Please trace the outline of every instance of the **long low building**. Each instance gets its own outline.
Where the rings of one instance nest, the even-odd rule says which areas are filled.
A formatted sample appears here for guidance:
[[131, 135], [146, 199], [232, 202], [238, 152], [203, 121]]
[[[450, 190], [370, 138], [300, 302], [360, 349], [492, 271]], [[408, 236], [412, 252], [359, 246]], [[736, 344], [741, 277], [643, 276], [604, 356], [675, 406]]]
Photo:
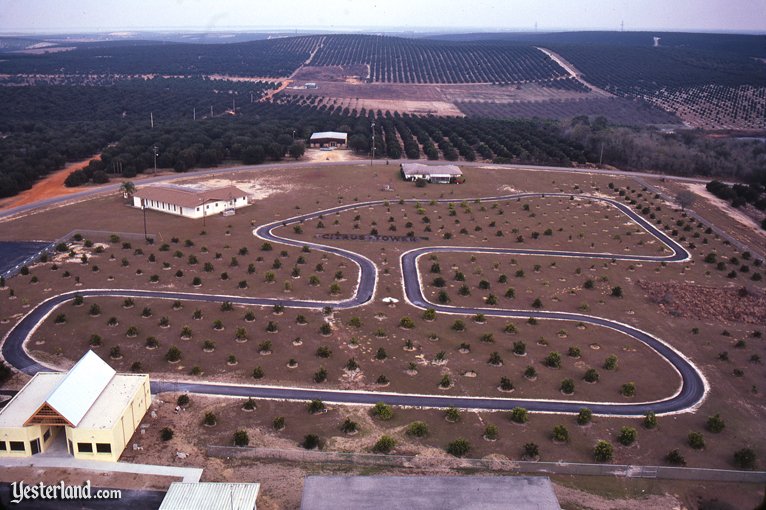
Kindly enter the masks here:
[[343, 132], [314, 132], [310, 138], [310, 145], [313, 147], [332, 147], [343, 148], [347, 146], [348, 142], [348, 134]]
[[138, 208], [144, 208], [195, 219], [222, 213], [228, 214], [239, 208], [249, 205], [248, 194], [235, 186], [228, 186], [211, 189], [199, 189], [186, 187], [166, 185], [162, 185], [141, 187], [133, 196], [133, 205]]
[[88, 351], [67, 373], [39, 372], [24, 386], [0, 412], [0, 457], [26, 457], [42, 453], [51, 448], [60, 434], [65, 434], [66, 451], [77, 459], [117, 461], [137, 428], [151, 403], [149, 375], [143, 374], [119, 374], [92, 351]]
[[462, 172], [458, 166], [454, 165], [429, 165], [418, 163], [402, 163], [400, 167], [403, 180], [416, 181], [420, 179], [434, 183], [458, 183], [462, 178]]

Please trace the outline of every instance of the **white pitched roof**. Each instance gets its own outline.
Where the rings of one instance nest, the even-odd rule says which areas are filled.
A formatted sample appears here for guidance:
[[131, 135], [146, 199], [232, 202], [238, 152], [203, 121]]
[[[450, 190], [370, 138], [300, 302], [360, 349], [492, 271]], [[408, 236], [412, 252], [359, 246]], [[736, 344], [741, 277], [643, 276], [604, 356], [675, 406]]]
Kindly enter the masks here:
[[458, 166], [454, 165], [429, 165], [418, 163], [402, 163], [401, 166], [402, 170], [405, 175], [440, 175], [461, 176], [462, 172]]
[[92, 351], [88, 351], [73, 367], [59, 384], [54, 388], [45, 401], [51, 407], [74, 426], [76, 427], [113, 378], [117, 372]]
[[256, 500], [260, 487], [259, 483], [222, 483], [206, 482], [192, 483], [174, 482], [170, 486], [158, 510], [255, 510]]
[[339, 139], [346, 140], [349, 134], [342, 132], [335, 132], [329, 131], [331, 132], [316, 132], [311, 135], [311, 140], [320, 139]]

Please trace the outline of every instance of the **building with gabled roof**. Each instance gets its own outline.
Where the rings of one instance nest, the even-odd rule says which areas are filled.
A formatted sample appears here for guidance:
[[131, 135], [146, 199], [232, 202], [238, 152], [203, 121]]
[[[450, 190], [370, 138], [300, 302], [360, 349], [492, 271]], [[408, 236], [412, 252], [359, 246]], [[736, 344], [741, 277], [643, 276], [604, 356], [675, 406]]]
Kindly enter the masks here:
[[409, 181], [416, 181], [419, 179], [434, 183], [458, 183], [462, 178], [462, 172], [457, 165], [444, 164], [430, 165], [419, 163], [401, 163], [400, 167], [402, 178]]
[[234, 185], [217, 188], [196, 188], [171, 185], [161, 185], [141, 187], [133, 196], [133, 205], [138, 208], [144, 208], [195, 219], [227, 212], [249, 205], [248, 194]]
[[120, 457], [151, 403], [149, 376], [145, 374], [119, 374], [92, 351], [88, 351], [67, 373], [39, 372], [22, 388], [0, 412], [0, 457], [24, 457], [43, 453], [51, 447], [59, 434], [63, 433], [67, 453], [81, 459], [115, 461]]
[[344, 132], [336, 132], [330, 131], [328, 132], [316, 132], [311, 135], [310, 140], [310, 145], [313, 147], [333, 147], [342, 148], [347, 146], [348, 142], [348, 134]]

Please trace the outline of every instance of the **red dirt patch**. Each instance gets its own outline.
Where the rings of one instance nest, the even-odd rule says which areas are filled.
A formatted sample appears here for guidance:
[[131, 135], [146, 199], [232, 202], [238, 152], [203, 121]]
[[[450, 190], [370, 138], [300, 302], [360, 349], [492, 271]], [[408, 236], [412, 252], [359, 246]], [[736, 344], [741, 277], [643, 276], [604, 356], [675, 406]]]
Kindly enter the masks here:
[[639, 280], [638, 284], [643, 290], [647, 291], [651, 300], [657, 303], [660, 309], [666, 313], [678, 317], [700, 319], [713, 319], [726, 322], [741, 322], [753, 324], [766, 324], [766, 294], [759, 290], [748, 289], [744, 287], [732, 288], [717, 288], [673, 282], [662, 283]]

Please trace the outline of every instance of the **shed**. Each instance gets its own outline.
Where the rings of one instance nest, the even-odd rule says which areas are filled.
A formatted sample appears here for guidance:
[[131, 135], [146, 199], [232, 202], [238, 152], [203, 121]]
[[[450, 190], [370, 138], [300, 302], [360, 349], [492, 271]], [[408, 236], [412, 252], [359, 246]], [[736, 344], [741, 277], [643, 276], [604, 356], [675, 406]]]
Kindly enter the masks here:
[[257, 497], [260, 487], [259, 483], [225, 483], [203, 482], [194, 483], [174, 482], [170, 486], [158, 510], [255, 510]]
[[313, 147], [334, 147], [343, 148], [347, 146], [348, 140], [348, 134], [343, 132], [337, 132], [329, 131], [327, 132], [316, 132], [311, 135], [310, 140], [310, 145]]
[[310, 476], [305, 479], [301, 505], [301, 510], [331, 510], [340, 509], [371, 510], [459, 510], [473, 509], [490, 510], [561, 510], [548, 477], [513, 476]]

